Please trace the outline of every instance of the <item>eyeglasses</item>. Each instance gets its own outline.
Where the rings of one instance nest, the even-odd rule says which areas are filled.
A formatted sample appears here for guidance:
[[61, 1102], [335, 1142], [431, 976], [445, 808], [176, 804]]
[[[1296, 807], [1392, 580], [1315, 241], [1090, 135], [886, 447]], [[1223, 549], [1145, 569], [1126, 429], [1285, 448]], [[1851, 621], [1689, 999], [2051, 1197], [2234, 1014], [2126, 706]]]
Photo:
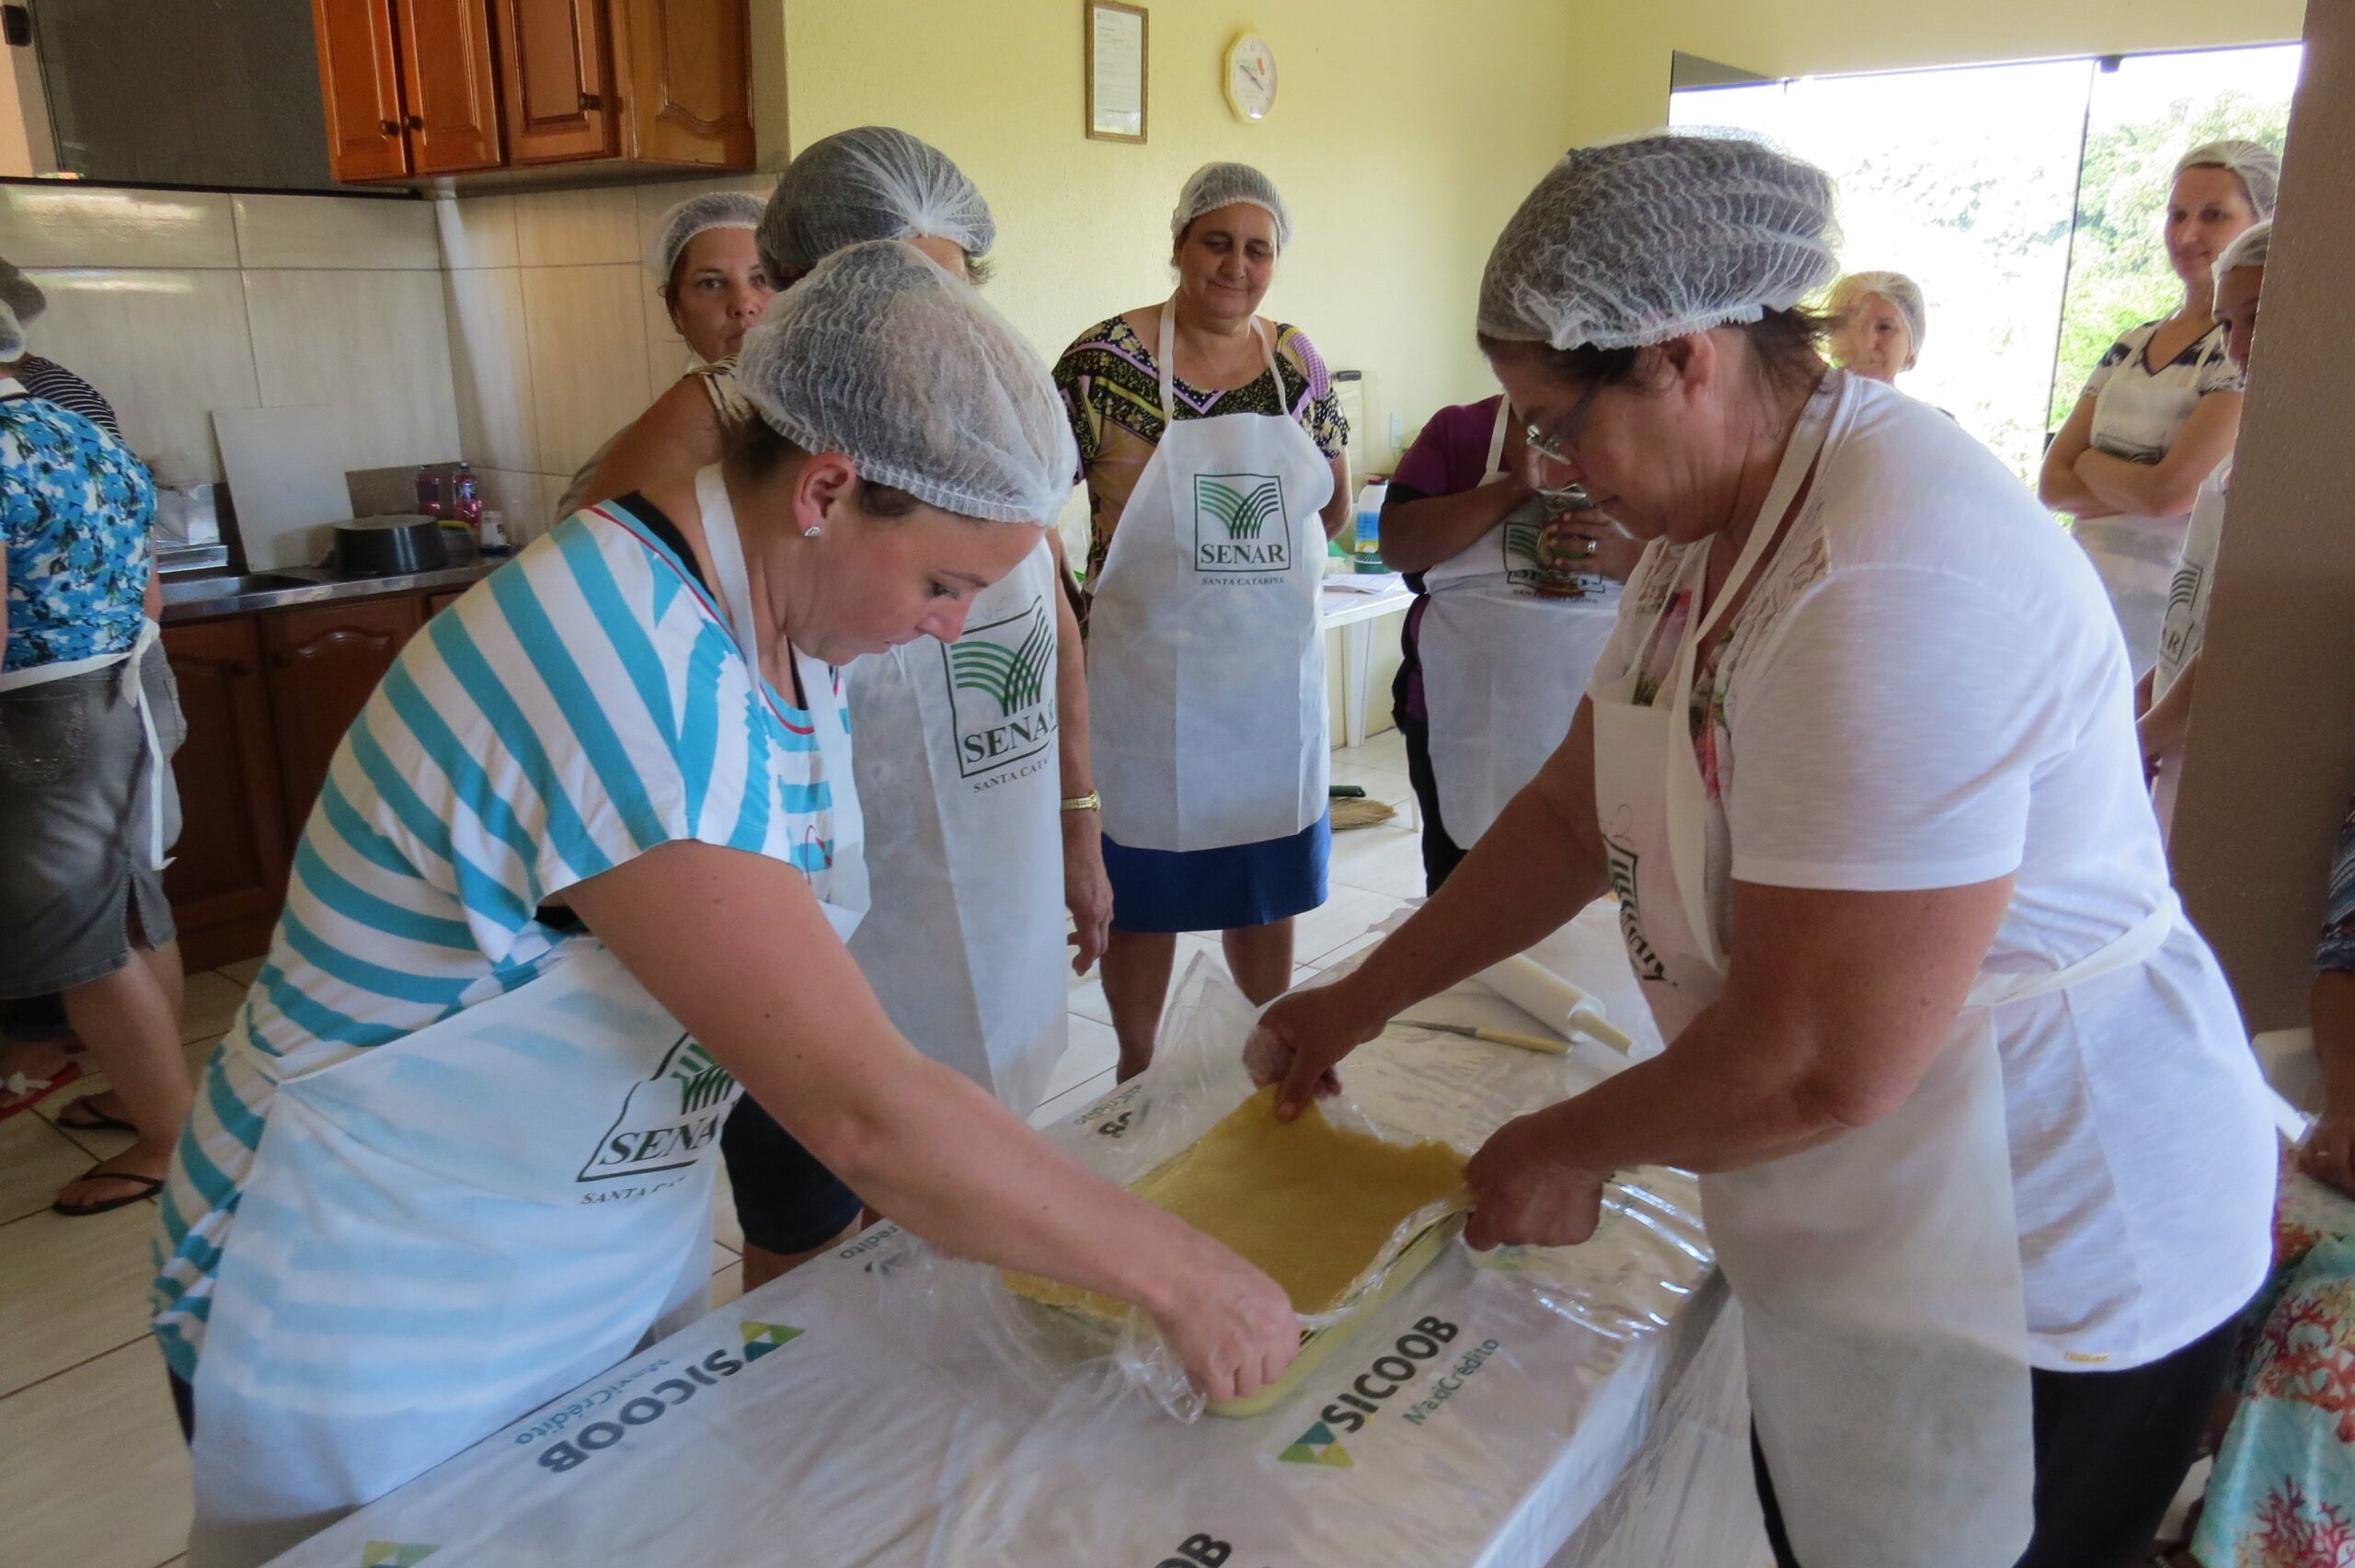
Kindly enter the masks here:
[[1603, 387], [1604, 383], [1598, 381], [1590, 385], [1549, 430], [1542, 430], [1534, 423], [1524, 425], [1524, 437], [1527, 446], [1541, 456], [1558, 464], [1574, 465], [1577, 460], [1570, 452], [1580, 436], [1591, 404]]

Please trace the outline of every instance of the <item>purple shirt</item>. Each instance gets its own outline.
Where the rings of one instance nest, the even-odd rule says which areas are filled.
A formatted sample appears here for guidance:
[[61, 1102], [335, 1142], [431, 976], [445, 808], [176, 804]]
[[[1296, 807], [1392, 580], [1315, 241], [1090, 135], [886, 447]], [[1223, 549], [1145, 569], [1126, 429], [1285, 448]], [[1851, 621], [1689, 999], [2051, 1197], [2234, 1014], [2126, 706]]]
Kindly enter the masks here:
[[[1461, 494], [1487, 482], [1488, 454], [1501, 393], [1474, 403], [1444, 406], [1431, 416], [1399, 461], [1392, 483], [1428, 497]], [[1394, 688], [1394, 715], [1400, 723], [1428, 724], [1419, 650], [1419, 624], [1430, 600], [1419, 596], [1406, 616], [1401, 635], [1402, 665]], [[1419, 595], [1423, 592], [1419, 574], [1407, 579]]]

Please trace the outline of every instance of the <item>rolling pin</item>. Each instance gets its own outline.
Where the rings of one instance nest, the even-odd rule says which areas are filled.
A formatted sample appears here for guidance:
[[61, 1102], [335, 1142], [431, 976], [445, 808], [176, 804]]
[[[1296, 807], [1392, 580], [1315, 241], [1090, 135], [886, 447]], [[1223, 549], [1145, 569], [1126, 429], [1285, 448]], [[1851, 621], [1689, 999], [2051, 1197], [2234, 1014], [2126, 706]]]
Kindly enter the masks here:
[[1632, 1049], [1633, 1038], [1608, 1023], [1602, 1001], [1523, 955], [1516, 955], [1481, 972], [1476, 979], [1502, 997], [1561, 1034], [1582, 1034], [1625, 1055]]

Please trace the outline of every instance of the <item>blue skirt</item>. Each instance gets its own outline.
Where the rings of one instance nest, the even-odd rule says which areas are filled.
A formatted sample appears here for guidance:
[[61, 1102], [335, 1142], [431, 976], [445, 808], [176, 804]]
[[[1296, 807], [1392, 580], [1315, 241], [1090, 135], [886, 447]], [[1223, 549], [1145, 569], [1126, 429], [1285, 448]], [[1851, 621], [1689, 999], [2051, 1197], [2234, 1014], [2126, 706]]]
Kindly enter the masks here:
[[1293, 835], [1235, 846], [1180, 852], [1127, 848], [1104, 836], [1103, 853], [1113, 893], [1112, 929], [1138, 933], [1178, 933], [1230, 930], [1269, 923], [1315, 909], [1326, 900], [1332, 832], [1329, 814]]

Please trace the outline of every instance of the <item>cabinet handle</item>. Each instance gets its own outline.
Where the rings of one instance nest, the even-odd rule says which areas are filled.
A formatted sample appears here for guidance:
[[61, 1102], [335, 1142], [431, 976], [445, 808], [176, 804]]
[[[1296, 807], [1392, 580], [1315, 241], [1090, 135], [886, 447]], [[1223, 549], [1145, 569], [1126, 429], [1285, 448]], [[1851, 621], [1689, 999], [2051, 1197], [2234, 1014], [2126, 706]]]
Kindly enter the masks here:
[[401, 129], [400, 121], [389, 119], [380, 121], [383, 134], [387, 137], [396, 137], [399, 135]]
[[585, 112], [596, 111], [602, 108], [602, 100], [600, 95], [589, 92], [583, 92], [580, 95], [579, 103], [580, 109]]
[[425, 123], [419, 115], [412, 113], [405, 117], [404, 123], [406, 128], [413, 132], [423, 130]]

